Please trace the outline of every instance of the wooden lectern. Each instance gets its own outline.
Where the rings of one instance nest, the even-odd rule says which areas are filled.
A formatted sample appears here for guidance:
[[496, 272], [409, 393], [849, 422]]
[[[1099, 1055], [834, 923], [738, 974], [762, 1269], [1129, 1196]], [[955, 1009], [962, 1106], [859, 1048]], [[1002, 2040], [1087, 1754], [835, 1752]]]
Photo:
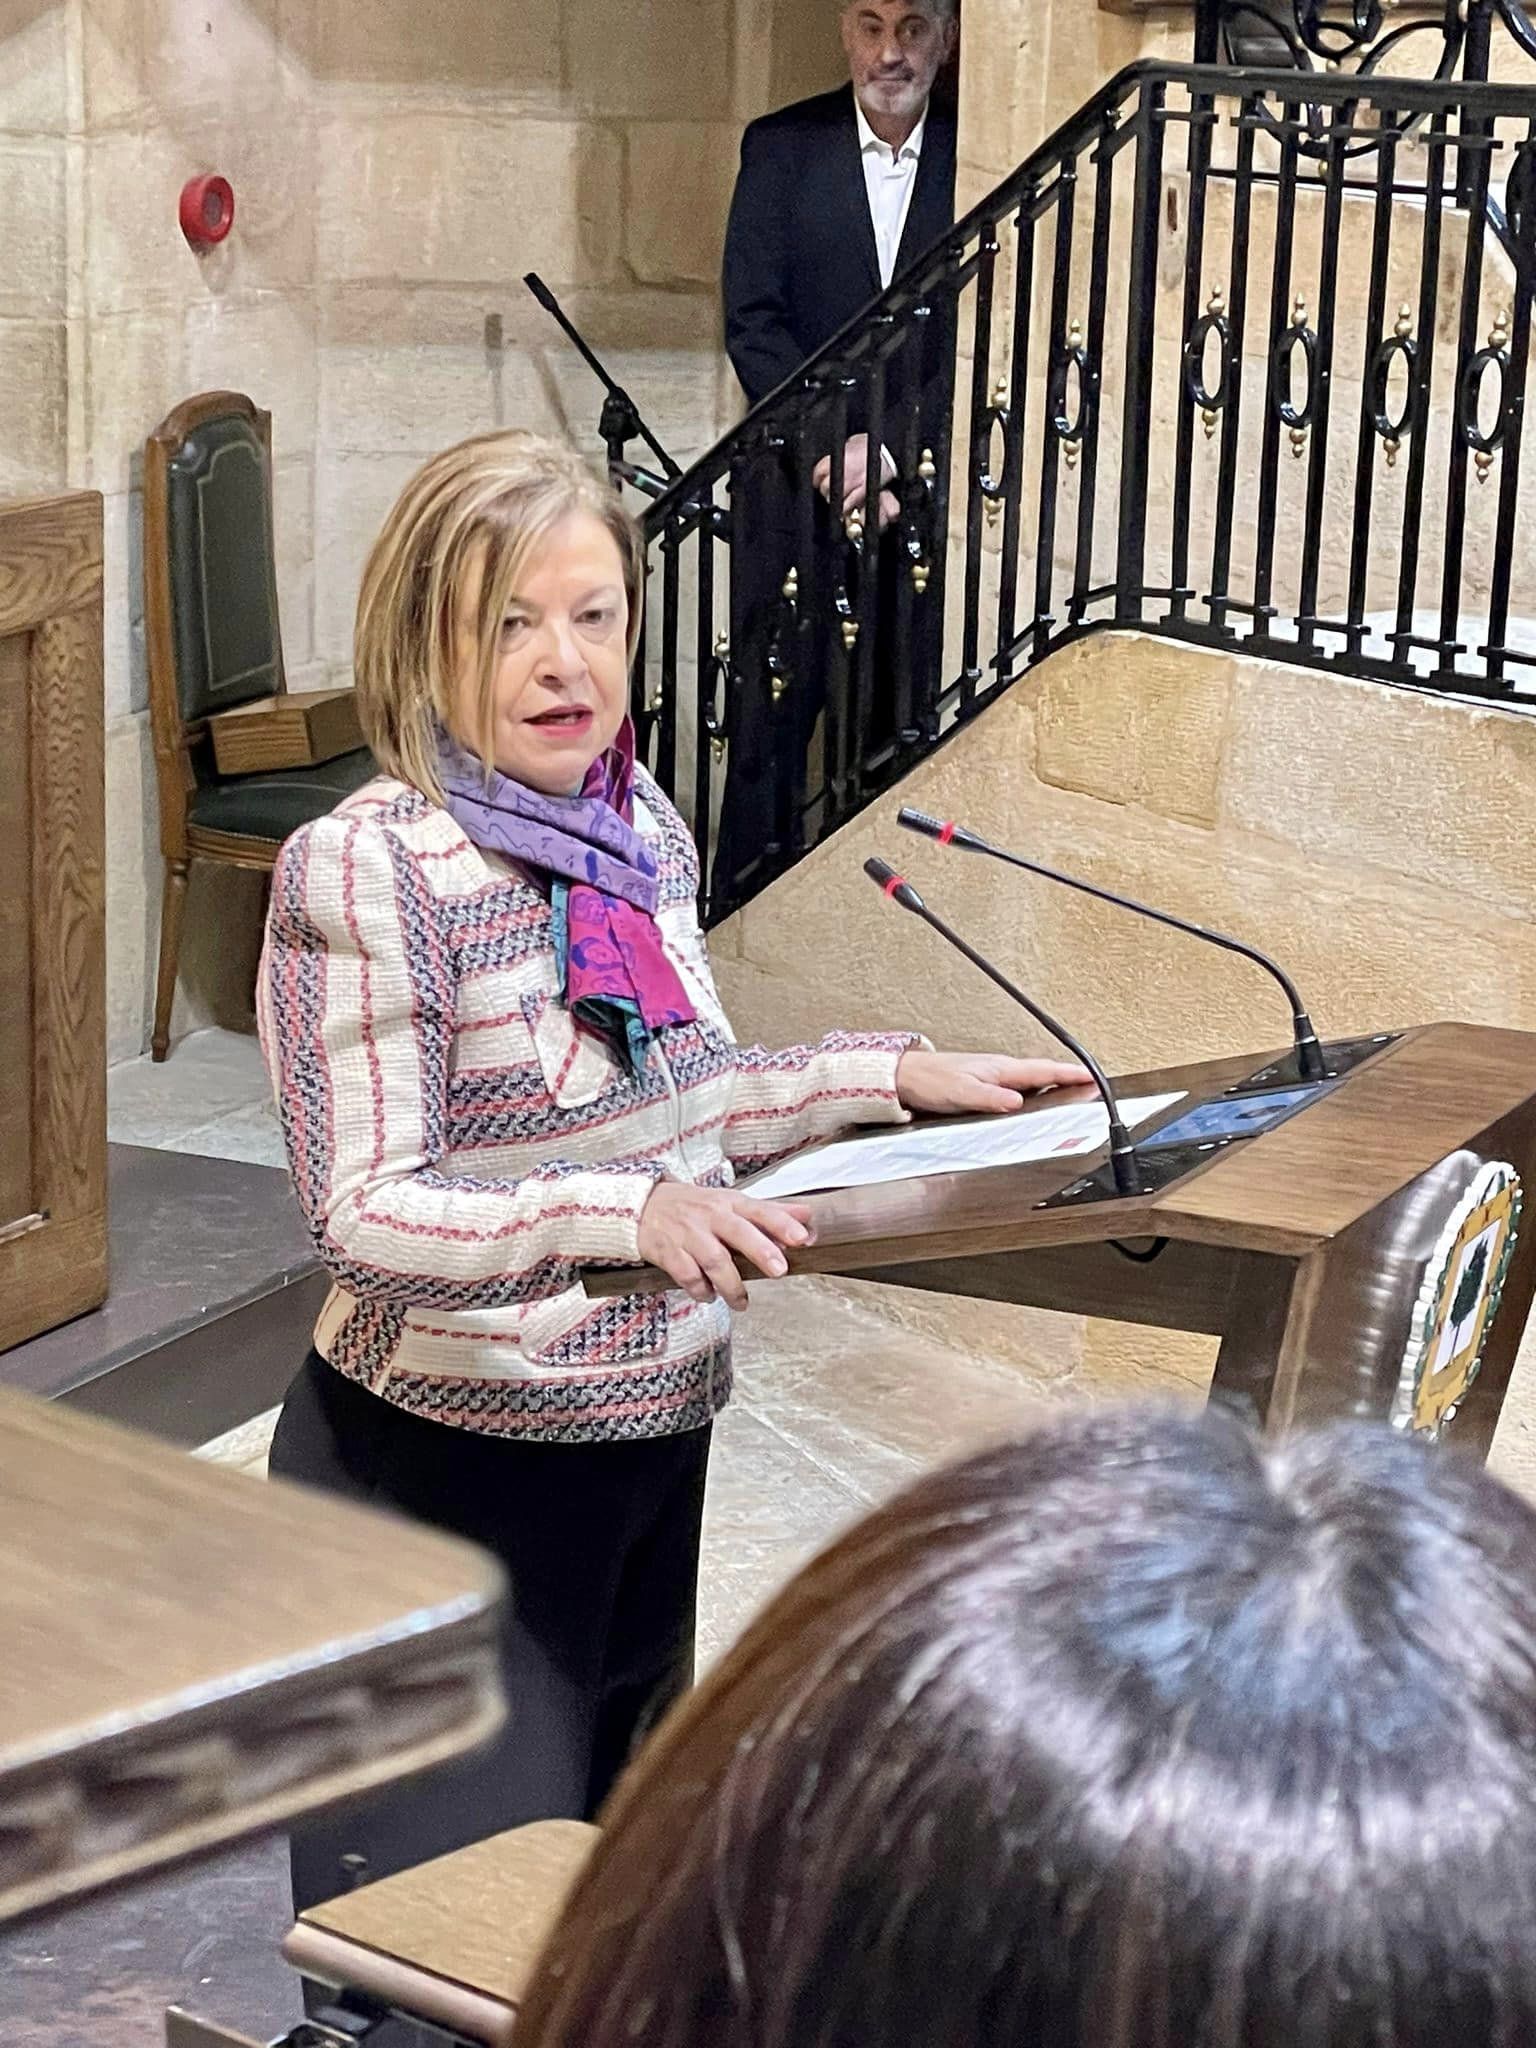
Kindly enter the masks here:
[[[1169, 1151], [1178, 1171], [1154, 1192], [1130, 1197], [1081, 1190], [1082, 1158], [969, 1171], [809, 1196], [817, 1239], [789, 1268], [1220, 1336], [1211, 1397], [1271, 1429], [1338, 1416], [1388, 1420], [1487, 1454], [1536, 1284], [1536, 1219], [1521, 1217], [1522, 1197], [1536, 1175], [1536, 1035], [1440, 1023], [1342, 1048], [1326, 1047], [1332, 1074], [1261, 1134]], [[1198, 1106], [1257, 1102], [1266, 1093], [1298, 1093], [1289, 1055], [1253, 1055], [1144, 1072], [1115, 1083], [1121, 1099], [1178, 1090], [1186, 1098], [1135, 1136], [1151, 1164], [1159, 1138]], [[650, 1291], [667, 1283], [661, 1274], [630, 1271], [589, 1275], [592, 1294]]]

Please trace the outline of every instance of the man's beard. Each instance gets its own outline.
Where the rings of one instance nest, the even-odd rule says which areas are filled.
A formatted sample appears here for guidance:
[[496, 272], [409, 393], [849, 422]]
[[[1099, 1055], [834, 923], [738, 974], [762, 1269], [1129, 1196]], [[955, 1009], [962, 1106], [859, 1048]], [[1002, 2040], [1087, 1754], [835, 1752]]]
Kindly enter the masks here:
[[870, 100], [882, 113], [901, 115], [916, 111], [926, 94], [923, 85], [915, 76], [867, 81], [864, 90]]

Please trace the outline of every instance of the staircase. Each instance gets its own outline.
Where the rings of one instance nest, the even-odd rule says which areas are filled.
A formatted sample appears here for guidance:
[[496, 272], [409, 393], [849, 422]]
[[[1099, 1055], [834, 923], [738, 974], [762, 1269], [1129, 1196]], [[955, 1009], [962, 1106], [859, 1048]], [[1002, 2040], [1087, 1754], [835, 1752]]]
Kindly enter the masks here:
[[[1383, 25], [1368, 5], [1333, 23], [1299, 0], [1285, 38], [1300, 69], [1237, 70], [1221, 61], [1230, 24], [1254, 10], [1207, 0], [1197, 20], [1198, 65], [1139, 65], [1113, 79], [849, 327], [648, 508], [653, 598], [634, 700], [644, 756], [692, 821], [706, 864], [711, 922], [750, 899], [1057, 648], [1109, 627], [1259, 655], [1308, 669], [1519, 706], [1536, 688], [1536, 550], [1520, 547], [1524, 412], [1536, 254], [1536, 86], [1486, 84], [1491, 33], [1500, 22], [1536, 55], [1536, 37], [1511, 0]], [[831, 452], [830, 502], [842, 503], [841, 447], [859, 429], [888, 446], [897, 468], [885, 531], [877, 485], [835, 519], [811, 472]], [[721, 873], [718, 823], [725, 783], [756, 786], [767, 826], [750, 858]], [[1434, 77], [1382, 76], [1428, 33]]]

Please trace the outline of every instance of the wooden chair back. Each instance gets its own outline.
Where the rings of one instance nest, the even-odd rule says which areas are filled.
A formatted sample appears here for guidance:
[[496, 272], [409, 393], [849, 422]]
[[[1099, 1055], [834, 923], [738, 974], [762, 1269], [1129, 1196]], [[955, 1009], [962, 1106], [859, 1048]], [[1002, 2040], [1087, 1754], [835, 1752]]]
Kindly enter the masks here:
[[146, 442], [144, 477], [145, 630], [163, 854], [173, 860], [186, 857], [188, 804], [198, 784], [217, 778], [207, 726], [212, 714], [286, 690], [275, 569], [270, 415], [241, 393], [216, 391], [189, 398], [168, 414]]

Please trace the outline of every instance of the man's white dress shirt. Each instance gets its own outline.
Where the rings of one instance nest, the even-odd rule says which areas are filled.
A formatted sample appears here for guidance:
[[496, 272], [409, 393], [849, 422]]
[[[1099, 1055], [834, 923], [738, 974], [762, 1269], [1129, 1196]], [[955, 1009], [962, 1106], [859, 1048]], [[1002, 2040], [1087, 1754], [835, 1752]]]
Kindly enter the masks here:
[[869, 207], [875, 237], [882, 290], [890, 285], [894, 273], [897, 255], [910, 208], [927, 118], [926, 110], [906, 142], [895, 151], [875, 134], [855, 99], [856, 120]]

